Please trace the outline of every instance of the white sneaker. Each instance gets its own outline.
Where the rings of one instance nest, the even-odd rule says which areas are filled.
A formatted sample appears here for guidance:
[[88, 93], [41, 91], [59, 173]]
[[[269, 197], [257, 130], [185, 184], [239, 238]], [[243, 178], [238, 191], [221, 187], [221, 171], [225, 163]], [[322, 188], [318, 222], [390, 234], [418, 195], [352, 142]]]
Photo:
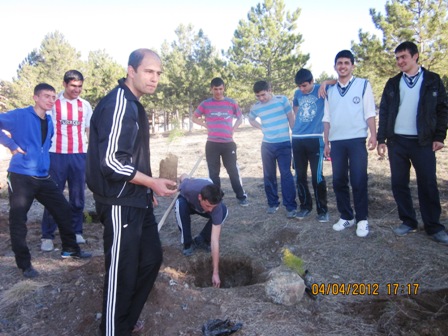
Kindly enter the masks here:
[[368, 221], [366, 220], [362, 220], [357, 223], [357, 227], [356, 234], [358, 237], [365, 237], [367, 236], [369, 232], [369, 228]]
[[76, 234], [76, 240], [77, 244], [85, 244], [86, 242], [86, 241], [81, 234]]
[[53, 241], [52, 239], [41, 239], [41, 250], [45, 252], [49, 252], [54, 250], [54, 246]]
[[344, 230], [344, 229], [352, 226], [355, 224], [355, 220], [354, 219], [350, 220], [347, 220], [340, 218], [337, 223], [336, 222], [333, 226], [333, 229], [336, 231], [340, 231]]

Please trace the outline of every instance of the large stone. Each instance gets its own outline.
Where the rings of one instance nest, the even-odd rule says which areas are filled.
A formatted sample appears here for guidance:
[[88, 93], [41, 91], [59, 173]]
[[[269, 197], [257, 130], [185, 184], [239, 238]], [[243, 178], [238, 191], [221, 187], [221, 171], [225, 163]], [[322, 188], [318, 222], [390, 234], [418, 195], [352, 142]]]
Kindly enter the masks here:
[[267, 295], [274, 303], [289, 306], [295, 305], [297, 303], [301, 300], [305, 291], [305, 285], [303, 279], [299, 275], [283, 265], [274, 269], [269, 274], [269, 279], [264, 287]]

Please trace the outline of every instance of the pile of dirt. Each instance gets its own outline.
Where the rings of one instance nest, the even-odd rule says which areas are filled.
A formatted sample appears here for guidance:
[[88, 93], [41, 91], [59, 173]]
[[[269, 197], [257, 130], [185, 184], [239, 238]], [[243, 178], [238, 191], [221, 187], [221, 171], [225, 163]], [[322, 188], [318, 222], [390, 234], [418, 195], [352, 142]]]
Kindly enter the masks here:
[[[448, 331], [448, 248], [432, 241], [423, 231], [401, 238], [394, 236], [391, 229], [397, 225], [398, 218], [390, 188], [388, 160], [379, 160], [372, 151], [369, 158], [369, 221], [371, 232], [367, 238], [357, 238], [353, 227], [337, 233], [330, 226], [338, 219], [331, 179], [331, 162], [324, 162], [324, 172], [327, 179], [331, 222], [325, 224], [317, 222], [314, 213], [303, 220], [287, 219], [285, 208], [280, 208], [275, 215], [267, 215], [260, 153], [261, 133], [249, 127], [242, 127], [235, 135], [242, 178], [250, 203], [249, 207], [239, 207], [224, 168], [221, 173], [225, 199], [230, 215], [223, 227], [221, 241], [221, 278], [223, 286], [219, 289], [211, 287], [211, 261], [209, 253], [199, 251], [189, 258], [182, 256], [179, 231], [171, 213], [160, 233], [164, 251], [164, 262], [159, 276], [141, 317], [145, 322], [144, 335], [158, 336], [189, 335], [202, 335], [201, 326], [211, 319], [228, 319], [243, 323], [243, 328], [234, 335], [292, 336], [297, 335], [446, 335]], [[102, 250], [102, 226], [93, 215], [88, 219], [93, 221], [85, 224], [84, 235], [88, 242], [83, 248], [94, 253], [91, 260], [64, 260], [59, 257], [60, 250], [46, 253], [40, 251], [40, 221], [43, 208], [35, 202], [28, 216], [28, 242], [33, 258], [33, 264], [41, 275], [34, 280], [25, 280], [16, 266], [10, 244], [8, 225], [8, 203], [6, 197], [1, 197], [0, 205], [0, 335], [34, 335], [38, 336], [97, 335], [100, 318], [104, 269]], [[299, 304], [289, 307], [274, 304], [266, 296], [264, 286], [269, 271], [280, 265], [284, 247], [301, 258], [316, 282], [317, 300], [305, 295]], [[171, 153], [179, 158], [178, 174], [188, 173], [204, 149], [206, 136], [203, 131], [172, 138], [160, 136], [151, 138], [151, 157], [154, 174], [158, 175], [157, 164]], [[448, 182], [448, 150], [438, 152], [438, 170], [443, 212], [442, 221], [447, 224]], [[172, 199], [159, 198], [159, 207], [155, 209], [157, 218], [162, 217]], [[206, 222], [198, 215], [192, 222], [193, 234], [198, 233]], [[198, 177], [208, 176], [205, 159], [194, 174]], [[91, 194], [87, 191], [86, 212], [94, 214], [94, 206]], [[6, 157], [0, 162], [3, 174], [9, 161]], [[56, 247], [60, 247], [60, 240], [56, 238]]]

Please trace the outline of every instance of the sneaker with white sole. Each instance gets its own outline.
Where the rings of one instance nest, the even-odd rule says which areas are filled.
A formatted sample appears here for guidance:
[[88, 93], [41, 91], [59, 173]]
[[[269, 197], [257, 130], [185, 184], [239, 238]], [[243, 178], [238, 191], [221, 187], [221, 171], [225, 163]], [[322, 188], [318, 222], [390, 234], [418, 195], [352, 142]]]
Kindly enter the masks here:
[[41, 250], [45, 252], [49, 252], [54, 250], [54, 246], [53, 241], [52, 239], [41, 239]]
[[333, 226], [333, 229], [336, 231], [340, 231], [344, 230], [344, 229], [352, 226], [355, 224], [355, 220], [353, 218], [352, 220], [348, 220], [340, 218], [337, 223], [336, 222]]
[[329, 222], [329, 214], [327, 213], [321, 213], [323, 214], [318, 214], [317, 219], [320, 223], [324, 223]]
[[76, 234], [76, 240], [77, 244], [86, 244], [86, 241], [82, 235], [83, 234]]
[[368, 221], [366, 220], [362, 220], [357, 223], [356, 235], [359, 237], [366, 237], [369, 233], [369, 228]]

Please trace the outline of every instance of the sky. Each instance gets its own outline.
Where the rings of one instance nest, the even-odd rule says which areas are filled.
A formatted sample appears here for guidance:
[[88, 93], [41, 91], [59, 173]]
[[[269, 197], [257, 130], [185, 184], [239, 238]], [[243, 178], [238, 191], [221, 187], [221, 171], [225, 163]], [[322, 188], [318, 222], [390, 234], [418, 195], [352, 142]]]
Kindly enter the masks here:
[[[129, 54], [134, 50], [142, 47], [159, 49], [164, 40], [170, 42], [175, 39], [175, 29], [181, 24], [192, 24], [197, 32], [201, 28], [217, 49], [227, 51], [231, 44], [231, 40], [240, 20], [246, 20], [251, 7], [255, 6], [264, 0], [226, 0], [222, 1], [202, 0], [79, 0], [75, 1], [67, 0], [0, 0], [0, 8], [2, 33], [0, 40], [0, 80], [11, 81], [15, 75], [19, 64], [34, 49], [39, 48], [46, 34], [57, 31], [62, 33], [70, 45], [80, 52], [83, 60], [87, 59], [89, 51], [104, 49], [119, 64], [126, 66]], [[334, 0], [283, 0], [288, 11], [302, 8], [296, 30], [303, 35], [304, 42], [301, 46], [301, 51], [310, 54], [310, 60], [306, 65], [317, 78], [323, 71], [330, 75], [334, 75], [333, 64], [336, 53], [343, 49], [350, 49], [351, 41], [359, 42], [358, 35], [359, 29], [381, 36], [381, 31], [375, 29], [369, 13], [370, 7], [384, 14], [387, 0], [371, 0], [367, 1], [353, 0], [338, 1]]]

